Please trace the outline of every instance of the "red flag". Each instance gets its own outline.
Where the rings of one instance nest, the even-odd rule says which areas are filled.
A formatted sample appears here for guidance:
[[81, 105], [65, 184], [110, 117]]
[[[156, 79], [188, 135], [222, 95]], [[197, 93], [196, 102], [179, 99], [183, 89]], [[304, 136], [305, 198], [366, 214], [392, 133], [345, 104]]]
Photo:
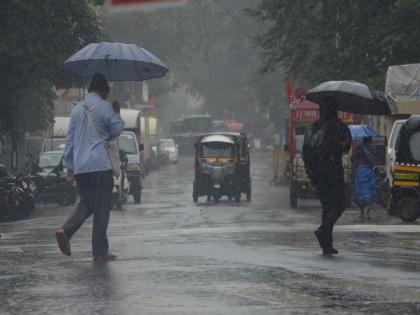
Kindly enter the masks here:
[[186, 4], [187, 0], [109, 0], [109, 4], [112, 9], [122, 10], [126, 9], [143, 10], [157, 8], [163, 8], [183, 5]]

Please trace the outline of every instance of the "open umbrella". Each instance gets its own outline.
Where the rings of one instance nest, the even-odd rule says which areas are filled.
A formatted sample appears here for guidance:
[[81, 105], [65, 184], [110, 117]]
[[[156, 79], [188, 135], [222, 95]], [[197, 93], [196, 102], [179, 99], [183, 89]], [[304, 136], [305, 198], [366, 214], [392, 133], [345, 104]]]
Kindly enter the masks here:
[[391, 113], [390, 108], [385, 98], [384, 94], [376, 90], [370, 88], [364, 84], [353, 81], [328, 81], [322, 83], [309, 91], [305, 98], [311, 101], [317, 103], [322, 106], [331, 100], [334, 101], [338, 104], [338, 110], [352, 113], [374, 115], [387, 115]]
[[379, 136], [379, 133], [371, 127], [367, 125], [350, 125], [348, 126], [353, 140], [359, 140], [366, 136], [377, 137]]
[[102, 43], [92, 43], [86, 46], [66, 60], [64, 64], [65, 69], [72, 72], [81, 77], [86, 78], [91, 78], [96, 73], [101, 73], [110, 81], [142, 81], [165, 76], [169, 69], [158, 58], [148, 51], [133, 44], [101, 42]]

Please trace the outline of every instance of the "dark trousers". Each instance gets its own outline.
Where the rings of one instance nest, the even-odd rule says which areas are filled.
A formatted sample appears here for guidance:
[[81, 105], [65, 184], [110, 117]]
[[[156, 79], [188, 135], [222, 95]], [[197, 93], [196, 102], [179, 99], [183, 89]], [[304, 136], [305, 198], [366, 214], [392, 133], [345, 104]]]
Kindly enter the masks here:
[[344, 211], [345, 209], [345, 195], [344, 176], [342, 168], [329, 168], [328, 172], [322, 172], [324, 173], [319, 175], [318, 180], [315, 185], [322, 207], [322, 222], [318, 229], [321, 235], [324, 247], [327, 248], [331, 247], [333, 242], [332, 233], [335, 224]]
[[111, 202], [111, 197], [113, 186], [113, 177], [111, 169], [110, 171], [102, 171], [86, 173], [76, 175], [76, 181], [81, 200], [77, 206], [76, 210], [63, 226], [63, 229], [68, 239], [72, 237], [90, 215], [93, 214], [92, 249], [93, 256], [101, 256], [108, 253], [108, 246], [107, 231], [110, 214]]

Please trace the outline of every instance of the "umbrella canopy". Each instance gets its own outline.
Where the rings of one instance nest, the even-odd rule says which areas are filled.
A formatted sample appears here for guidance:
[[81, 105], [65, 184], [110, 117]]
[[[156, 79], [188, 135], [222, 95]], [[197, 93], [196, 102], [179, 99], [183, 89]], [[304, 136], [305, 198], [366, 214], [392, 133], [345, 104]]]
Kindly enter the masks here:
[[328, 81], [322, 83], [309, 91], [305, 98], [319, 104], [322, 106], [332, 100], [336, 102], [340, 111], [362, 114], [375, 115], [387, 115], [392, 113], [383, 93], [370, 88], [364, 84], [353, 81]]
[[371, 127], [367, 125], [351, 125], [347, 126], [349, 127], [352, 137], [353, 140], [357, 140], [361, 139], [366, 136], [377, 137], [379, 136], [379, 133]]
[[91, 78], [96, 73], [102, 73], [108, 81], [142, 81], [165, 76], [169, 69], [158, 58], [148, 51], [133, 44], [101, 42], [103, 43], [92, 43], [86, 46], [66, 60], [64, 64], [65, 69], [83, 78]]

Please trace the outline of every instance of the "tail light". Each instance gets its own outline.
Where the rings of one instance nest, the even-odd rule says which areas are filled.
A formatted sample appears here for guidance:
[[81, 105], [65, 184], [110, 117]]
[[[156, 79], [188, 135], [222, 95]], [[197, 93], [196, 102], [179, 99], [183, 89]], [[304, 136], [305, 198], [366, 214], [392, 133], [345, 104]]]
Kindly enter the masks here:
[[136, 163], [136, 170], [137, 172], [141, 172], [141, 164], [140, 163]]

